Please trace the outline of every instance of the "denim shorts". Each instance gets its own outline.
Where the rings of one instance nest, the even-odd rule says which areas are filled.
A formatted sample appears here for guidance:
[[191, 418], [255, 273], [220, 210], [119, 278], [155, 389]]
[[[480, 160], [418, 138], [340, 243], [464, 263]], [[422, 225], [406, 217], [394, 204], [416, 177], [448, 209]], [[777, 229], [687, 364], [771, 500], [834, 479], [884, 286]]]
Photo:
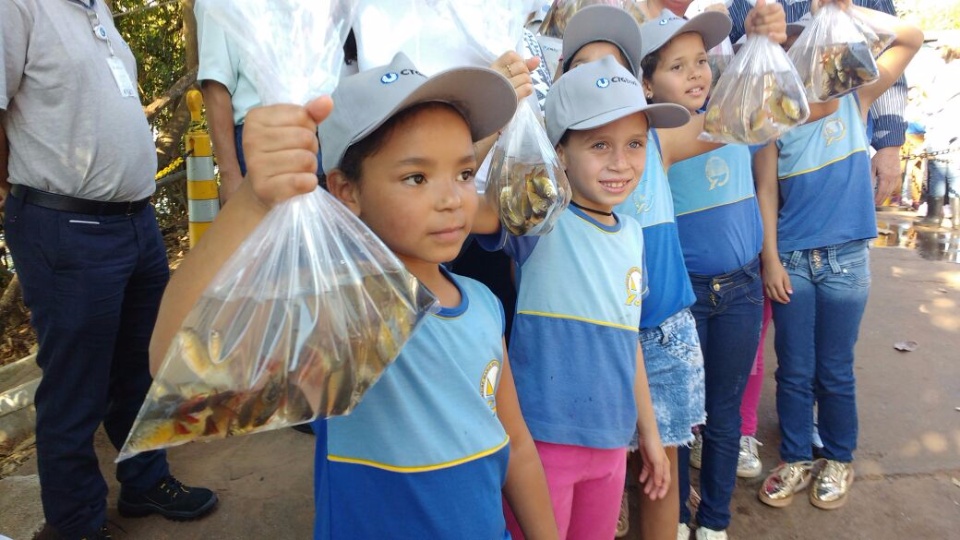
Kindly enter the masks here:
[[691, 428], [705, 422], [705, 392], [703, 359], [695, 321], [689, 309], [684, 309], [667, 318], [660, 326], [640, 330], [640, 338], [655, 416], [663, 446], [676, 446], [689, 444], [693, 439]]

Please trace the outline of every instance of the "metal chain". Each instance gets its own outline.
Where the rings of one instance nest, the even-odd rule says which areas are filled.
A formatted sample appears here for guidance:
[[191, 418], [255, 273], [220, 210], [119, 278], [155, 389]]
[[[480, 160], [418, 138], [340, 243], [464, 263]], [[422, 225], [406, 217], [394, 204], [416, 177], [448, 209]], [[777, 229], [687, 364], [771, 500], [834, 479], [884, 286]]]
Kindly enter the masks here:
[[917, 154], [912, 154], [901, 157], [901, 160], [909, 160], [929, 158], [937, 156], [955, 152], [960, 151], [960, 146], [955, 148], [950, 148], [942, 150], [934, 151], [927, 151]]

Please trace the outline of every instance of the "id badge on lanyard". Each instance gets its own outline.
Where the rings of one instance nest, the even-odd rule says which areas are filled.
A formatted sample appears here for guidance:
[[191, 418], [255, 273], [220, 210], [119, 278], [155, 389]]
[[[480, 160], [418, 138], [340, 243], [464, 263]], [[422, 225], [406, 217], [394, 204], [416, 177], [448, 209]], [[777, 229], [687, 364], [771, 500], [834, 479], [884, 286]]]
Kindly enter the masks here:
[[101, 22], [97, 13], [93, 7], [93, 2], [89, 7], [77, 1], [85, 9], [94, 35], [97, 39], [106, 43], [110, 54], [106, 61], [119, 91], [122, 97], [139, 98], [137, 91], [129, 74], [121, 59], [116, 55], [108, 33], [105, 27]]

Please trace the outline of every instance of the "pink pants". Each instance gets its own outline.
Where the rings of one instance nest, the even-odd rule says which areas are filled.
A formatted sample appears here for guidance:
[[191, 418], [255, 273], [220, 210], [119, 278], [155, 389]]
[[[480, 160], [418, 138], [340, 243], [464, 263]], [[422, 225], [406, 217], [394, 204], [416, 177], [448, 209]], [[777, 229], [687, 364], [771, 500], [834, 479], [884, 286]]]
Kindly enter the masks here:
[[[626, 449], [596, 449], [577, 446], [546, 443], [537, 441], [536, 446], [544, 469], [560, 539], [575, 540], [589, 540], [601, 538], [614, 538], [624, 486], [626, 471]], [[524, 538], [513, 514], [505, 502], [504, 509], [508, 529], [515, 540], [520, 540]]]
[[755, 362], [748, 380], [742, 400], [740, 410], [742, 422], [741, 429], [741, 435], [755, 437], [757, 426], [757, 412], [759, 405], [763, 382], [764, 368], [764, 344], [767, 331], [772, 318], [772, 307], [769, 299], [764, 299], [764, 305], [760, 340], [755, 358]]

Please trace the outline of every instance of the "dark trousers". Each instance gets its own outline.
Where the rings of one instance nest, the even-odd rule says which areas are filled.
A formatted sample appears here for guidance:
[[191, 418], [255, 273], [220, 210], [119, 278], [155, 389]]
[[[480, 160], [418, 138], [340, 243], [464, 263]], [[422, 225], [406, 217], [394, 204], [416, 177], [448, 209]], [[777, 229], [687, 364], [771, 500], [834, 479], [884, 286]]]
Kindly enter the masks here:
[[[151, 205], [133, 215], [100, 216], [61, 212], [24, 203], [12, 195], [7, 199], [4, 226], [7, 240], [22, 286], [25, 305], [30, 309], [39, 344], [37, 363], [44, 373], [35, 398], [37, 413], [37, 450], [43, 508], [47, 522], [66, 537], [77, 537], [96, 530], [105, 521], [107, 488], [94, 449], [94, 435], [101, 421], [114, 447], [121, 448], [152, 381], [149, 371], [148, 346], [169, 272], [165, 248]], [[135, 492], [148, 489], [169, 472], [164, 452], [147, 452], [118, 464], [116, 474], [123, 487]]]

